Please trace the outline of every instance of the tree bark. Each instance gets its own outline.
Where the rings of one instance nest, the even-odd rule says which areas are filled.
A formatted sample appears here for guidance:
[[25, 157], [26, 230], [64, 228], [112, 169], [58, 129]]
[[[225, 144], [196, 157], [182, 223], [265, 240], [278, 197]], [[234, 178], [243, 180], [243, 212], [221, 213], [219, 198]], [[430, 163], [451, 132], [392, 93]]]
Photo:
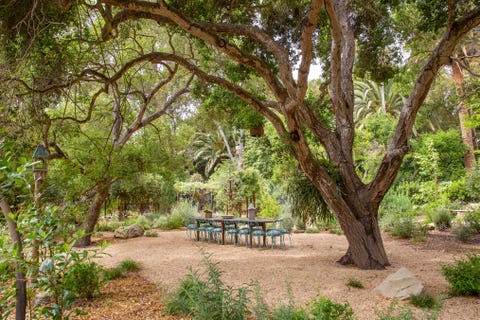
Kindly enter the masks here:
[[5, 198], [0, 193], [0, 207], [4, 215], [12, 242], [17, 246], [17, 252], [15, 266], [15, 274], [16, 282], [15, 280], [16, 292], [16, 307], [15, 320], [22, 320], [26, 319], [27, 299], [27, 282], [24, 269], [24, 263], [23, 244], [20, 233], [17, 230], [15, 221], [10, 218], [11, 211], [10, 207]]
[[112, 181], [113, 180], [106, 180], [97, 182], [96, 187], [96, 191], [94, 199], [88, 210], [86, 221], [82, 224], [81, 229], [85, 231], [85, 235], [76, 242], [75, 245], [77, 247], [85, 247], [91, 245], [91, 236], [97, 223], [100, 216], [101, 210], [104, 203], [108, 195]]
[[456, 85], [457, 93], [460, 97], [460, 100], [457, 106], [458, 113], [462, 139], [463, 143], [467, 146], [468, 150], [464, 156], [464, 163], [465, 167], [468, 172], [472, 172], [474, 170], [476, 163], [474, 151], [473, 137], [471, 129], [467, 128], [465, 123], [468, 116], [469, 116], [468, 111], [462, 99], [463, 93], [463, 82], [464, 80], [461, 69], [458, 62], [454, 61], [451, 65], [452, 71], [452, 75]]

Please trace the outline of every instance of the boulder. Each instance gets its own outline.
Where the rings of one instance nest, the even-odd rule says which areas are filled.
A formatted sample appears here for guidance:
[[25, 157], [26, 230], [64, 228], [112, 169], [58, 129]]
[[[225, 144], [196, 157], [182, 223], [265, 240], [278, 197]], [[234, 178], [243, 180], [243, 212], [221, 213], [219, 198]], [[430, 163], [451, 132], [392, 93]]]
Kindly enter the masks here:
[[124, 239], [138, 237], [143, 236], [145, 231], [144, 230], [141, 226], [137, 224], [132, 224], [134, 225], [120, 227], [114, 231], [114, 237], [116, 238], [120, 238]]
[[374, 289], [374, 292], [378, 293], [384, 296], [392, 298], [396, 298], [402, 300], [406, 299], [413, 295], [417, 295], [421, 293], [424, 287], [420, 281], [406, 268], [402, 267], [398, 271], [394, 273], [389, 275], [381, 284]]

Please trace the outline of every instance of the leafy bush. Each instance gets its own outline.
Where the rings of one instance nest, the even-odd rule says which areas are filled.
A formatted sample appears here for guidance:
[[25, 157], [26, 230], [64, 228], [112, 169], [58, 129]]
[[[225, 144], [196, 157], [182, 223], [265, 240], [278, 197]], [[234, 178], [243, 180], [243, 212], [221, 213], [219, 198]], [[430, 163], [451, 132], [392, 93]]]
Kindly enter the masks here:
[[382, 218], [388, 215], [392, 216], [409, 216], [413, 215], [413, 204], [410, 198], [407, 194], [393, 191], [389, 191], [384, 198], [379, 209], [379, 213]]
[[470, 239], [472, 235], [472, 229], [468, 226], [464, 224], [459, 224], [453, 231], [453, 232], [458, 240], [462, 242], [468, 242]]
[[350, 320], [355, 319], [353, 311], [348, 303], [342, 304], [336, 303], [325, 297], [315, 297], [307, 306], [307, 308], [301, 307], [296, 307], [292, 300], [286, 305], [280, 305], [273, 309], [268, 317], [264, 315], [256, 318], [260, 319], [281, 320], [304, 320], [315, 319]]
[[[176, 291], [172, 294], [167, 302], [167, 312], [172, 315], [183, 316], [201, 320], [214, 320], [218, 319], [227, 320], [238, 320], [255, 318], [260, 319], [277, 320], [342, 319], [348, 320], [354, 319], [353, 311], [348, 303], [342, 304], [336, 303], [325, 297], [318, 297], [314, 299], [306, 307], [296, 307], [292, 297], [287, 305], [280, 305], [271, 309], [267, 305], [259, 292], [258, 286], [254, 286], [253, 295], [255, 299], [252, 303], [250, 296], [252, 285], [235, 288], [225, 285], [221, 278], [222, 272], [218, 269], [218, 264], [211, 261], [211, 254], [201, 252], [204, 256], [202, 263], [206, 269], [202, 272], [191, 269]], [[291, 297], [291, 289], [287, 286], [287, 290]]]
[[259, 214], [258, 212], [259, 217], [266, 218], [278, 218], [280, 214], [282, 209], [274, 197], [267, 192], [263, 192], [261, 195], [260, 202], [261, 202], [260, 209], [261, 207]]
[[462, 141], [459, 131], [454, 129], [447, 130], [449, 131], [438, 130], [433, 133], [425, 133], [411, 140], [413, 160], [413, 169], [418, 171], [416, 178], [425, 181], [433, 181], [436, 174], [439, 179], [444, 181], [453, 180], [465, 174], [463, 159], [465, 151], [465, 146]]
[[68, 272], [65, 277], [66, 277], [65, 284], [66, 288], [76, 295], [76, 296], [89, 299], [94, 297], [99, 291], [101, 287], [100, 275], [102, 270], [101, 266], [94, 262], [83, 262], [74, 265]]
[[148, 237], [158, 237], [158, 232], [149, 230], [147, 232], [146, 230], [145, 236]]
[[450, 292], [455, 295], [461, 295], [480, 296], [480, 255], [476, 254], [472, 254], [463, 260], [458, 260], [455, 264], [442, 267], [442, 272], [446, 279], [450, 285]]
[[419, 308], [425, 309], [429, 309], [434, 307], [436, 303], [435, 298], [427, 294], [417, 294], [419, 295], [414, 295], [410, 297], [410, 303], [416, 307]]
[[319, 297], [308, 304], [311, 313], [314, 317], [314, 319], [333, 319], [331, 320], [340, 319], [344, 320], [355, 319], [354, 314], [352, 309], [348, 303], [342, 304], [334, 302], [329, 299], [325, 297]]
[[171, 214], [173, 215], [165, 216], [158, 218], [157, 223], [158, 228], [162, 229], [163, 230], [171, 230], [181, 228], [185, 223], [184, 217], [183, 217], [179, 215], [175, 215]]
[[451, 201], [461, 200], [462, 201], [466, 200], [469, 196], [468, 191], [465, 184], [465, 178], [464, 178], [457, 180], [453, 181], [447, 185], [446, 184], [444, 192], [446, 192], [448, 199]]
[[451, 224], [452, 216], [448, 209], [440, 209], [433, 213], [432, 221], [435, 225], [435, 227], [439, 230], [445, 230], [451, 227]]
[[151, 229], [153, 225], [153, 223], [150, 219], [143, 215], [141, 215], [137, 217], [135, 223], [139, 225], [146, 230]]
[[402, 238], [410, 238], [413, 236], [415, 229], [415, 224], [412, 217], [404, 217], [393, 221], [391, 227], [390, 231], [391, 235], [396, 236], [398, 236]]
[[413, 208], [413, 204], [409, 196], [405, 193], [392, 191], [388, 193], [382, 202], [379, 212], [381, 219], [380, 223], [383, 229], [390, 233], [394, 236], [398, 236], [404, 238], [411, 238], [418, 227], [417, 226], [414, 221], [415, 214]]
[[469, 196], [471, 200], [479, 200], [480, 198], [480, 167], [478, 164], [475, 169], [471, 172], [467, 173], [466, 177], [465, 178], [465, 186], [467, 190], [468, 196]]
[[171, 216], [178, 216], [183, 217], [184, 220], [187, 217], [195, 217], [197, 214], [197, 208], [189, 202], [187, 201], [177, 201], [172, 207], [171, 212]]
[[470, 227], [472, 231], [479, 233], [480, 233], [480, 210], [476, 210], [472, 212], [467, 212], [464, 217], [464, 222]]
[[272, 311], [270, 317], [268, 317], [268, 319], [273, 320], [287, 320], [291, 319], [298, 320], [305, 320], [309, 319], [309, 318], [308, 314], [304, 308], [296, 308], [292, 305], [280, 305]]
[[247, 294], [250, 290], [246, 287], [235, 288], [224, 285], [221, 277], [222, 273], [217, 264], [212, 262], [209, 254], [203, 253], [204, 255], [202, 262], [206, 270], [202, 273], [192, 270], [185, 278], [167, 303], [167, 312], [173, 315], [180, 315], [191, 316], [195, 319], [209, 319], [213, 320], [220, 319], [247, 319], [249, 300]]

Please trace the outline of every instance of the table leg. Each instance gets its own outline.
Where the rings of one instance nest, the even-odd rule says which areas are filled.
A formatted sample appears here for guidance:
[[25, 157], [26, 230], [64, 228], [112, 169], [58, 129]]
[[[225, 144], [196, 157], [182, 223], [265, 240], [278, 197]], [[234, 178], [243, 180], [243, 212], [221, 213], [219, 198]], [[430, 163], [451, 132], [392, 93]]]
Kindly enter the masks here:
[[196, 234], [196, 240], [199, 241], [200, 241], [200, 233], [199, 226], [200, 228], [200, 223], [197, 219], [197, 223], [196, 221], [197, 225]]
[[262, 223], [262, 228], [264, 233], [263, 238], [263, 246], [266, 247], [266, 223], [264, 223], [263, 225]]
[[225, 243], [225, 224], [222, 220], [221, 225], [222, 230], [221, 233], [222, 233], [221, 236], [221, 244], [224, 245]]

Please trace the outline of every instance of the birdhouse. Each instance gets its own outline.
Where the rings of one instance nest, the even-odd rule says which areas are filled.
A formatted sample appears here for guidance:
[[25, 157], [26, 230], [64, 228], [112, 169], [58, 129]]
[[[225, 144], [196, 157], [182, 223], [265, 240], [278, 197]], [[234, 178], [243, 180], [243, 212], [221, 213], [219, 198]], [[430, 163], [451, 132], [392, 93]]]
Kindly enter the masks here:
[[32, 159], [36, 161], [35, 162], [33, 170], [36, 171], [45, 171], [47, 170], [46, 165], [46, 159], [48, 159], [48, 153], [46, 149], [43, 145], [38, 145], [35, 150]]

